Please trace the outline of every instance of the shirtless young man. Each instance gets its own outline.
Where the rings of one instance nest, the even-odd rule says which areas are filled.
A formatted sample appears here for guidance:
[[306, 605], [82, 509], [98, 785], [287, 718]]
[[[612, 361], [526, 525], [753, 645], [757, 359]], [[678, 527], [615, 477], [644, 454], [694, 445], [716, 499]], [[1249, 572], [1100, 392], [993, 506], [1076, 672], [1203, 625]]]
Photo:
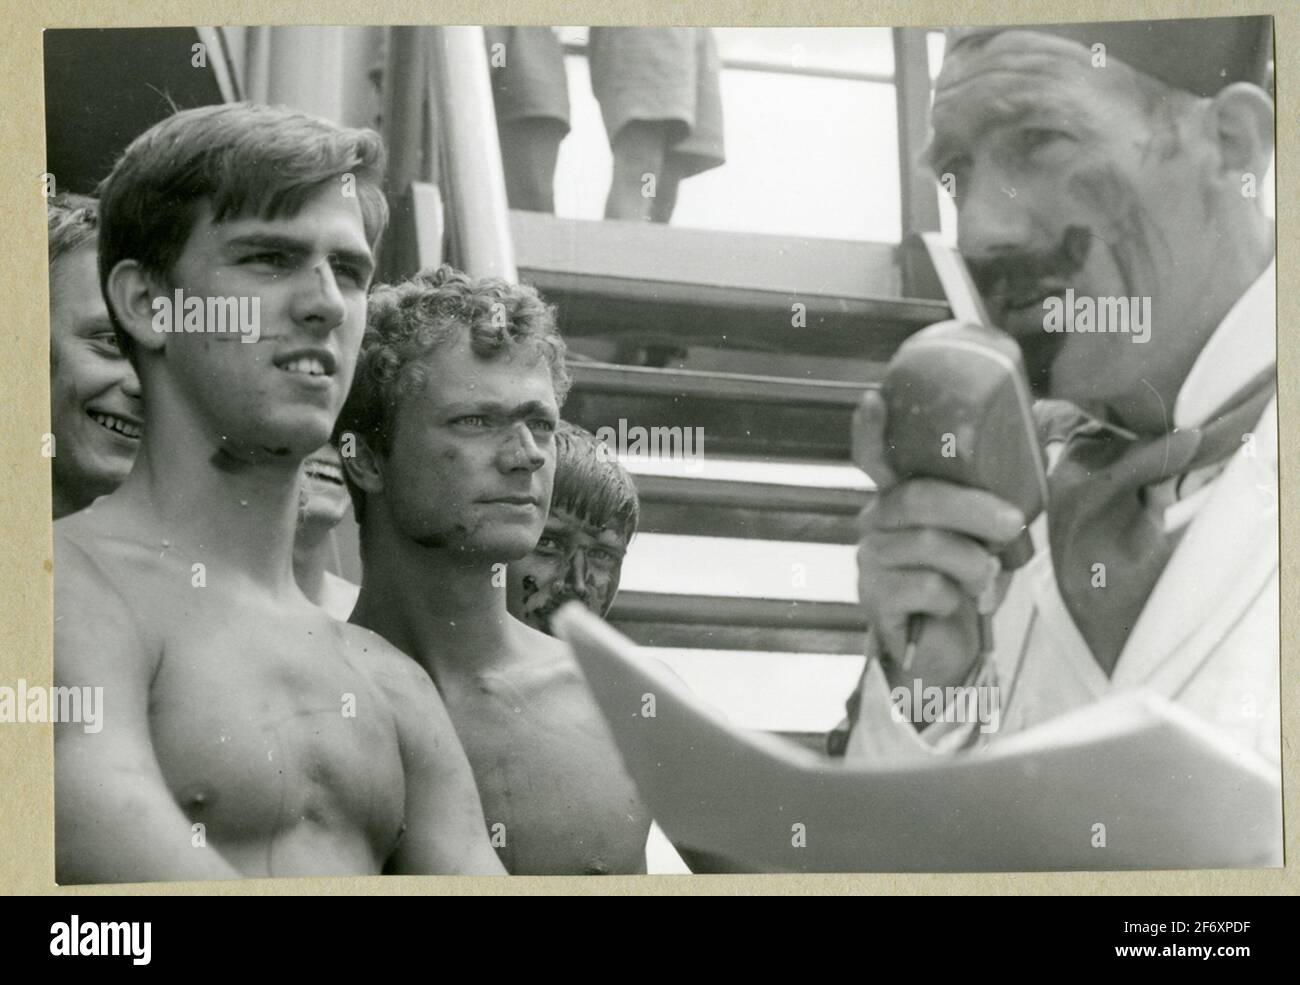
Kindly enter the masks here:
[[553, 434], [568, 383], [564, 352], [551, 312], [531, 288], [472, 278], [446, 267], [374, 292], [354, 388], [340, 419], [338, 436], [361, 530], [362, 592], [352, 620], [379, 633], [418, 661], [438, 685], [475, 772], [494, 846], [513, 874], [579, 874], [645, 872], [645, 845], [650, 821], [568, 647], [508, 615], [504, 563], [522, 558], [536, 546], [548, 514], [555, 463]]
[[[97, 264], [98, 200], [67, 192], [48, 201], [51, 378], [52, 498], [54, 520], [75, 512], [117, 488], [131, 470], [142, 434], [143, 416], [140, 387], [134, 367], [121, 350], [100, 290]], [[336, 449], [328, 442], [303, 461], [294, 560], [295, 577], [308, 598], [339, 619], [347, 620], [360, 588], [327, 569], [333, 544], [329, 535], [346, 514], [350, 503]]]
[[[58, 683], [104, 686], [104, 725], [98, 735], [64, 724], [56, 732], [56, 875], [61, 883], [312, 875], [501, 871], [487, 840], [474, 780], [437, 692], [419, 669], [373, 633], [333, 620], [307, 600], [294, 582], [292, 555], [300, 462], [328, 438], [350, 383], [364, 324], [374, 246], [387, 219], [379, 187], [384, 154], [377, 134], [345, 129], [285, 109], [237, 104], [185, 110], [133, 141], [102, 188], [99, 266], [118, 338], [139, 372], [145, 399], [145, 433], [133, 470], [118, 491], [55, 525], [55, 675]], [[244, 334], [153, 331], [154, 299], [179, 291], [186, 297], [260, 299], [260, 334], [251, 345]]]

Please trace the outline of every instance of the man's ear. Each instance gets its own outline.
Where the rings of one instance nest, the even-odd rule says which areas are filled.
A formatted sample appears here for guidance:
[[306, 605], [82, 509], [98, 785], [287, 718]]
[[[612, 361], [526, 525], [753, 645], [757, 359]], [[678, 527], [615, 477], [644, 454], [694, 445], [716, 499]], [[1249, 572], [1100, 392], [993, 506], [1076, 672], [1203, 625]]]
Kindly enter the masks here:
[[352, 431], [345, 431], [340, 434], [337, 445], [344, 470], [352, 483], [366, 495], [383, 492], [384, 484], [381, 459], [378, 454], [369, 444], [364, 436]]
[[1262, 182], [1270, 164], [1274, 148], [1274, 110], [1272, 100], [1262, 89], [1250, 83], [1238, 82], [1225, 87], [1211, 101], [1211, 114], [1220, 156], [1220, 176], [1239, 185], [1243, 174], [1254, 174], [1256, 181]]
[[179, 319], [181, 312], [170, 312], [164, 327], [155, 328], [155, 317], [159, 326], [164, 326], [163, 313], [155, 309], [154, 300], [161, 295], [154, 280], [136, 260], [127, 259], [119, 262], [109, 273], [106, 284], [107, 300], [121, 327], [140, 351], [161, 351], [165, 345], [167, 333], [180, 326], [173, 325], [173, 319]]

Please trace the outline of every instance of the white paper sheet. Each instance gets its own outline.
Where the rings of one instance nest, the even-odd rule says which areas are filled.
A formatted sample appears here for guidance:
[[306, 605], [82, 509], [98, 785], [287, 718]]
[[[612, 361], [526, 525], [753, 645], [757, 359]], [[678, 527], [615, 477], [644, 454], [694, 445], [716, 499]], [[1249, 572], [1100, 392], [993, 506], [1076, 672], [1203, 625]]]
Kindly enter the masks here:
[[697, 699], [675, 675], [600, 620], [573, 603], [555, 617], [611, 727], [625, 764], [656, 820], [676, 843], [733, 860], [740, 869], [755, 871], [964, 871], [1166, 869], [1281, 865], [1281, 776], [1255, 753], [1225, 741], [1212, 727], [1160, 697], [1139, 691], [1102, 702], [977, 752], [884, 770], [856, 768], [770, 735], [736, 729]]

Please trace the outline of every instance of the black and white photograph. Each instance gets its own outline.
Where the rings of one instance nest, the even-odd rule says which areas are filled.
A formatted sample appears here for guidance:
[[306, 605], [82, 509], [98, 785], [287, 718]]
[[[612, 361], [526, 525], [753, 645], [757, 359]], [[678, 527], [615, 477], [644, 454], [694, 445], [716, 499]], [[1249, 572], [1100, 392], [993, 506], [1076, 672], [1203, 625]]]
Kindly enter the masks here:
[[0, 679], [0, 721], [53, 725], [54, 880], [59, 886], [383, 875], [615, 876], [756, 873], [1015, 873], [1265, 869], [1283, 866], [1273, 17], [883, 27], [456, 25], [47, 28], [43, 37], [48, 257], [53, 683]]

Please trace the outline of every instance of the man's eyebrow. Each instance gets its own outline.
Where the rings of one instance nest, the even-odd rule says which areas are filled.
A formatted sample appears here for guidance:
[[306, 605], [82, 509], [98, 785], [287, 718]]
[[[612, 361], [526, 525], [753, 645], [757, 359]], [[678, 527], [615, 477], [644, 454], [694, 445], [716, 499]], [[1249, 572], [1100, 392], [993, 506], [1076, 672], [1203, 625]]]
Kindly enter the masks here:
[[311, 253], [311, 247], [308, 242], [294, 237], [272, 233], [249, 233], [233, 238], [225, 243], [225, 250], [230, 251], [252, 248], [273, 249], [296, 255]]
[[372, 254], [345, 248], [340, 250], [333, 251], [331, 255], [351, 264], [364, 271], [369, 272], [374, 269], [374, 260]]
[[[596, 545], [603, 549], [619, 553], [621, 555], [626, 555], [628, 547], [621, 534], [609, 527], [603, 527], [599, 528], [589, 527], [588, 530], [593, 532], [593, 536], [596, 541]], [[603, 535], [608, 532], [618, 539], [618, 543], [612, 543], [607, 540], [603, 539]]]
[[[995, 108], [983, 105], [974, 112], [975, 119], [969, 126], [963, 127], [963, 134], [1013, 126], [1040, 108], [1036, 105], [1008, 105], [1000, 100], [1000, 105]], [[935, 131], [922, 153], [922, 161], [937, 175], [945, 160], [968, 142], [964, 138], [958, 138]]]
[[[312, 252], [313, 246], [310, 242], [290, 236], [274, 233], [249, 233], [231, 239], [225, 245], [226, 251], [236, 251], [250, 248], [276, 250], [294, 256], [303, 256]], [[345, 247], [329, 251], [329, 255], [343, 260], [365, 270], [372, 270], [375, 262], [370, 252]]]
[[[983, 101], [975, 108], [972, 121], [962, 129], [963, 134], [1015, 126], [1028, 118], [1042, 114], [1055, 114], [1069, 121], [1072, 126], [1086, 127], [1089, 123], [1081, 118], [1084, 109], [1072, 101], [1036, 92], [1023, 92], [1000, 96], [992, 101]], [[932, 130], [930, 138], [918, 155], [918, 162], [937, 174], [944, 161], [963, 146], [966, 140]]]
[[448, 413], [460, 415], [480, 414], [519, 419], [537, 415], [558, 419], [558, 415], [553, 407], [543, 401], [533, 400], [518, 404], [510, 404], [500, 401], [482, 400], [454, 404], [448, 408]]
[[[575, 519], [580, 530], [594, 541], [594, 546], [609, 550], [615, 550], [625, 555], [627, 550], [627, 544], [615, 527], [608, 525], [602, 526], [587, 517], [568, 512]], [[602, 538], [606, 533], [618, 539], [618, 544], [612, 544]]]

